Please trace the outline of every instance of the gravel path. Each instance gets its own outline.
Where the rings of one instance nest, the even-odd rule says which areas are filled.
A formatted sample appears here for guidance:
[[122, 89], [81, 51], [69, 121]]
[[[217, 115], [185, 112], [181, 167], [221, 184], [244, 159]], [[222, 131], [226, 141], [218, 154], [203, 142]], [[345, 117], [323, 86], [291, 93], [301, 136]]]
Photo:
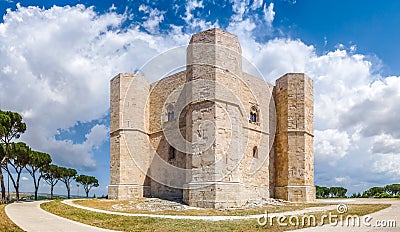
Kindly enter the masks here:
[[36, 201], [32, 202], [20, 202], [11, 204], [6, 206], [5, 211], [8, 217], [18, 226], [25, 231], [32, 232], [68, 232], [72, 231], [77, 232], [108, 232], [112, 231], [91, 226], [70, 220], [52, 214], [45, 211], [40, 208], [40, 204], [44, 203], [49, 201]]
[[[33, 232], [40, 231], [58, 231], [56, 232], [71, 231], [83, 232], [90, 231], [98, 232], [112, 231], [83, 224], [54, 215], [45, 211], [40, 208], [40, 204], [48, 201], [37, 201], [33, 202], [23, 202], [10, 204], [5, 208], [5, 212], [12, 221], [25, 231]], [[337, 204], [341, 203], [348, 204], [391, 204], [393, 206], [370, 215], [371, 218], [368, 222], [370, 226], [366, 226], [361, 219], [360, 227], [337, 226], [325, 225], [321, 227], [309, 228], [298, 230], [303, 232], [322, 231], [328, 232], [337, 231], [400, 231], [400, 200], [380, 199], [341, 199], [337, 200], [319, 200], [319, 202]], [[238, 216], [197, 216], [175, 215], [141, 214], [135, 214], [109, 211], [91, 208], [76, 204], [71, 200], [64, 200], [62, 203], [75, 207], [91, 211], [109, 214], [126, 216], [145, 217], [172, 219], [207, 220], [208, 221], [234, 220], [255, 219], [262, 218], [265, 214]], [[319, 207], [312, 207], [301, 210], [278, 213], [270, 213], [267, 217], [291, 216], [300, 215], [306, 213], [336, 209], [336, 205]], [[388, 223], [396, 222], [396, 224], [389, 227]], [[382, 226], [384, 223], [386, 226]]]
[[[362, 216], [360, 218], [360, 226], [352, 226], [351, 220], [348, 227], [345, 222], [342, 227], [339, 223], [339, 225], [333, 226], [328, 224], [321, 227], [309, 228], [302, 229], [295, 231], [304, 232], [332, 232], [336, 231], [351, 232], [385, 232], [400, 231], [400, 199], [357, 199], [347, 203], [356, 204], [392, 204], [389, 208], [370, 214], [370, 219]], [[335, 202], [332, 200], [320, 200], [320, 202], [331, 202]], [[394, 225], [388, 225], [394, 222]]]
[[[69, 199], [71, 200], [66, 200], [62, 201], [62, 203], [75, 207], [95, 212], [117, 215], [125, 216], [146, 217], [158, 218], [171, 219], [177, 219], [200, 220], [213, 221], [232, 220], [258, 219], [262, 217], [266, 214], [249, 215], [241, 216], [197, 216], [175, 215], [170, 215], [148, 214], [137, 214], [118, 212], [104, 210], [91, 208], [75, 204], [73, 199]], [[300, 215], [306, 213], [320, 211], [331, 210], [336, 209], [336, 205], [329, 205], [331, 206], [317, 207], [312, 207], [301, 210], [291, 211], [279, 213], [268, 213], [268, 217], [277, 217], [283, 215]]]

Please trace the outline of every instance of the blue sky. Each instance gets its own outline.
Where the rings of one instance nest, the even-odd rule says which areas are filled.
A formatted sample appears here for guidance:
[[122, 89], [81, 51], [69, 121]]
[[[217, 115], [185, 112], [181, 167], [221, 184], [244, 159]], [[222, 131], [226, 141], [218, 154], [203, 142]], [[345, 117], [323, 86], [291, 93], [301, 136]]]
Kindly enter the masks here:
[[[393, 0], [379, 2], [370, 0], [358, 1], [319, 1], [315, 0], [247, 1], [50, 1], [24, 1], [0, 0], [0, 64], [0, 109], [19, 111], [28, 123], [28, 130], [22, 138], [35, 149], [50, 153], [57, 164], [76, 168], [80, 173], [94, 175], [100, 179], [101, 186], [92, 192], [98, 195], [105, 194], [109, 179], [109, 121], [109, 79], [120, 72], [131, 72], [141, 67], [147, 60], [163, 51], [187, 44], [191, 34], [213, 27], [218, 27], [238, 35], [244, 56], [256, 65], [267, 80], [273, 83], [275, 79], [287, 72], [305, 72], [315, 80], [315, 184], [329, 186], [338, 185], [347, 187], [349, 192], [362, 191], [371, 186], [400, 182], [400, 135], [396, 115], [400, 114], [398, 104], [400, 96], [400, 62], [396, 55], [400, 53], [400, 32], [397, 28], [400, 23], [400, 2]], [[30, 179], [22, 182], [23, 190], [31, 189]], [[64, 193], [64, 189], [60, 184], [55, 192]], [[40, 191], [48, 191], [44, 184]], [[78, 191], [74, 185], [73, 193]]]

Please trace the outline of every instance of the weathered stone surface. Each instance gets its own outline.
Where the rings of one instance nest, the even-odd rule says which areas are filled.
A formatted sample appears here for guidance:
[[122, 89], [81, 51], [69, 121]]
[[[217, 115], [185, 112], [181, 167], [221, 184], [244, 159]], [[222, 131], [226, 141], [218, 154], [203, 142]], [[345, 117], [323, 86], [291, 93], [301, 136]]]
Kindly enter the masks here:
[[[149, 179], [138, 166], [139, 164], [135, 160], [148, 164], [149, 151], [147, 130], [148, 120], [148, 116], [145, 98], [149, 95], [149, 90], [150, 86], [144, 78], [138, 75], [128, 74], [119, 74], [111, 80], [110, 127], [110, 175], [109, 198], [114, 199], [128, 199], [149, 194]], [[133, 151], [141, 151], [137, 154]], [[135, 140], [135, 144], [130, 142]], [[123, 107], [127, 105], [130, 107]]]
[[313, 88], [312, 80], [304, 74], [300, 73], [289, 73], [280, 78], [276, 81], [275, 92], [275, 98], [277, 117], [277, 126], [275, 146], [275, 150], [276, 154], [275, 161], [276, 176], [275, 197], [289, 200], [290, 201], [315, 201], [314, 175], [313, 128]]
[[187, 50], [187, 69], [150, 84], [138, 74], [120, 74], [111, 80], [110, 121], [110, 176], [109, 197], [113, 199], [132, 199], [148, 196], [181, 199], [191, 206], [213, 208], [225, 208], [240, 207], [250, 202], [273, 197], [297, 202], [313, 201], [315, 197], [313, 159], [313, 93], [312, 80], [303, 74], [287, 74], [277, 80], [276, 87], [242, 71], [242, 60], [240, 44], [236, 36], [219, 29], [212, 29], [193, 35]]

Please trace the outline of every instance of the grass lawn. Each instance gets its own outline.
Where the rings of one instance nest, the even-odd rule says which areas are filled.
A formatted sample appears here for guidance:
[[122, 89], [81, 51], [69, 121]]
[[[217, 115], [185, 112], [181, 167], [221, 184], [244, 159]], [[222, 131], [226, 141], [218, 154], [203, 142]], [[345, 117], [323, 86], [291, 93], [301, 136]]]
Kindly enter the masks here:
[[[274, 232], [290, 230], [304, 227], [298, 227], [292, 226], [284, 227], [280, 226], [275, 222], [273, 226], [268, 225], [264, 226], [259, 226], [256, 219], [243, 220], [221, 221], [213, 222], [209, 221], [162, 219], [143, 217], [133, 217], [113, 215], [99, 213], [83, 210], [63, 204], [58, 200], [42, 204], [41, 207], [45, 210], [57, 215], [87, 224], [108, 229], [124, 231], [210, 231], [266, 231], [266, 230]], [[361, 216], [367, 214], [389, 207], [390, 204], [379, 205], [373, 204], [367, 204], [363, 205], [348, 205], [348, 213], [342, 215], [345, 217], [349, 214]], [[336, 210], [314, 213], [313, 215], [317, 218], [321, 218], [321, 216], [331, 213], [333, 214], [337, 214]], [[326, 219], [324, 223], [329, 223]]]
[[9, 232], [22, 232], [23, 230], [21, 229], [12, 222], [8, 217], [5, 212], [5, 207], [7, 206], [6, 204], [2, 204], [1, 206], [0, 204], [0, 231]]
[[[325, 206], [333, 204], [321, 203], [297, 204], [278, 205], [276, 206], [270, 205], [264, 207], [247, 209], [229, 210], [207, 209], [192, 209], [173, 211], [175, 210], [161, 210], [155, 211], [143, 210], [139, 210], [134, 208], [130, 209], [116, 209], [111, 206], [116, 205], [135, 205], [130, 201], [122, 201], [99, 199], [89, 199], [85, 200], [77, 200], [73, 202], [86, 207], [94, 208], [111, 211], [129, 213], [159, 214], [162, 215], [195, 215], [200, 216], [207, 215], [205, 216], [214, 215], [226, 216], [243, 215], [248, 215], [261, 214], [266, 211], [270, 213], [279, 212], [299, 210], [311, 207]], [[141, 203], [139, 198], [137, 203]]]

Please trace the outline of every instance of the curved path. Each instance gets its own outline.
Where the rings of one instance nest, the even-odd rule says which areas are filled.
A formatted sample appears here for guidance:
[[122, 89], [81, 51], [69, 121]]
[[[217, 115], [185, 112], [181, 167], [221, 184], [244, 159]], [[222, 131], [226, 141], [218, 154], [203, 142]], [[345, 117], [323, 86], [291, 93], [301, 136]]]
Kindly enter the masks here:
[[[376, 232], [380, 231], [384, 232], [389, 231], [400, 231], [400, 199], [354, 199], [350, 204], [391, 204], [391, 206], [385, 209], [378, 211], [374, 213], [370, 214], [368, 218], [364, 216], [360, 216], [360, 221], [359, 226], [353, 226], [352, 221], [349, 221], [350, 226], [347, 226], [345, 222], [343, 226], [339, 224], [334, 226], [328, 224], [321, 227], [305, 228], [306, 229], [297, 230], [295, 231], [308, 232], [332, 232], [336, 231], [351, 232]], [[334, 202], [335, 203], [347, 203], [343, 200], [318, 200], [321, 202], [330, 203]]]
[[[56, 232], [71, 231], [83, 232], [90, 231], [98, 232], [112, 231], [83, 224], [54, 215], [45, 211], [40, 208], [40, 204], [48, 201], [37, 201], [35, 202], [29, 202], [15, 203], [8, 205], [5, 209], [6, 213], [12, 221], [25, 231], [33, 232], [38, 231], [58, 231]], [[370, 215], [373, 218], [368, 222], [372, 225], [367, 228], [364, 224], [359, 227], [346, 227], [338, 226], [334, 227], [329, 225], [319, 227], [300, 230], [305, 232], [320, 231], [400, 231], [400, 200], [376, 199], [360, 199], [354, 200], [345, 199], [341, 200], [320, 200], [320, 202], [329, 202], [334, 204], [339, 203], [362, 204], [382, 204], [389, 203], [393, 205], [386, 209], [377, 212]], [[96, 212], [110, 214], [128, 216], [179, 219], [202, 220], [214, 221], [227, 220], [238, 220], [260, 218], [265, 214], [256, 215], [236, 216], [195, 216], [173, 215], [139, 214], [122, 213], [90, 208], [75, 204], [72, 200], [66, 200], [61, 203], [79, 208]], [[306, 213], [335, 209], [337, 205], [331, 205], [322, 207], [312, 207], [302, 210], [278, 213], [268, 214], [269, 217], [288, 216], [298, 215]], [[381, 227], [376, 226], [377, 220], [390, 220], [396, 223], [395, 227]]]
[[[103, 213], [108, 214], [125, 216], [142, 217], [160, 218], [167, 219], [174, 219], [197, 220], [215, 221], [230, 220], [237, 220], [254, 219], [258, 219], [264, 217], [266, 213], [262, 214], [253, 215], [235, 216], [197, 216], [175, 215], [171, 215], [149, 214], [138, 214], [110, 211], [98, 209], [87, 207], [74, 203], [75, 199], [71, 199], [62, 201], [64, 204], [78, 208], [95, 212]], [[293, 215], [300, 215], [306, 213], [323, 211], [336, 209], [337, 205], [328, 205], [330, 206], [316, 207], [312, 207], [301, 210], [291, 211], [276, 213], [268, 213], [269, 218], [270, 217], [286, 216]]]
[[35, 201], [33, 202], [20, 202], [11, 204], [6, 206], [5, 211], [8, 217], [18, 226], [25, 231], [32, 232], [62, 232], [66, 231], [83, 232], [110, 232], [113, 230], [108, 230], [95, 227], [84, 224], [63, 218], [47, 212], [40, 208], [40, 204], [44, 203], [49, 201]]
[[[391, 204], [391, 206], [383, 210], [370, 214], [370, 218], [364, 223], [361, 221], [365, 218], [360, 215], [360, 226], [345, 226], [336, 225], [338, 226], [325, 225], [321, 227], [305, 228], [297, 231], [307, 232], [322, 231], [328, 232], [339, 231], [360, 232], [369, 231], [400, 231], [400, 200], [392, 199], [330, 199], [326, 200], [322, 199], [317, 201], [321, 203], [330, 203], [335, 205], [319, 207], [312, 207], [301, 210], [291, 211], [279, 213], [268, 213], [268, 217], [291, 216], [300, 215], [306, 213], [337, 209], [337, 204]], [[118, 215], [129, 216], [148, 217], [159, 218], [178, 219], [201, 220], [215, 221], [228, 220], [257, 219], [264, 216], [266, 214], [239, 216], [195, 216], [173, 215], [142, 214], [134, 214], [108, 211], [86, 207], [74, 203], [73, 200], [64, 200], [62, 203], [75, 207], [96, 212]], [[382, 226], [380, 223], [386, 224], [386, 226]], [[389, 226], [388, 224], [393, 223]]]

